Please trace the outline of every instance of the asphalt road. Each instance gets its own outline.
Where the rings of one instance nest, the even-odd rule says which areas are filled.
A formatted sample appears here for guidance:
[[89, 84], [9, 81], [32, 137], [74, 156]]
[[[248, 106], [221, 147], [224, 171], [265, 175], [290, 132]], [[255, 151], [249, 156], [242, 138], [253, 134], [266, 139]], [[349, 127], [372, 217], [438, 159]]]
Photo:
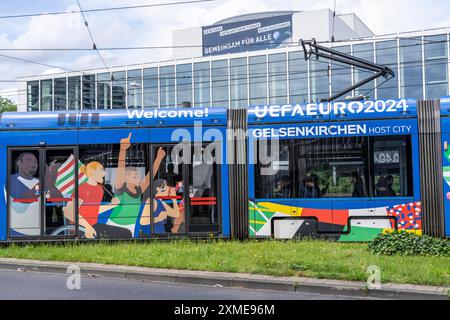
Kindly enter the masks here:
[[98, 277], [81, 276], [80, 282], [80, 289], [68, 290], [66, 284], [69, 275], [32, 272], [24, 272], [12, 270], [0, 270], [0, 299], [31, 300], [31, 299], [44, 300], [50, 299], [63, 300], [79, 299], [88, 300], [94, 299], [105, 300], [131, 299], [136, 300], [340, 300], [349, 298], [339, 296], [303, 293], [294, 293], [274, 291], [256, 290], [177, 284], [160, 283]]

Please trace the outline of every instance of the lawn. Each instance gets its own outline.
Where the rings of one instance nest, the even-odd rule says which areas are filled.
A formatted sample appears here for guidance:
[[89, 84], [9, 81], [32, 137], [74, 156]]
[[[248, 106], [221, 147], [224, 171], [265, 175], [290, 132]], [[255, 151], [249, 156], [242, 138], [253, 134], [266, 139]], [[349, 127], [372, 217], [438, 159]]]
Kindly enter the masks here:
[[306, 277], [363, 281], [367, 279], [366, 268], [371, 265], [380, 266], [382, 274], [382, 282], [388, 282], [443, 286], [450, 286], [450, 257], [393, 257], [373, 255], [366, 250], [368, 244], [354, 243], [340, 243], [321, 241], [276, 241], [272, 240], [240, 242], [228, 241], [197, 241], [182, 240], [141, 243], [132, 243], [128, 242], [116, 243], [50, 245], [12, 245], [0, 249], [0, 257], [4, 257], [77, 262], [92, 262], [108, 264], [177, 269], [217, 271], [228, 272], [239, 272], [280, 276], [301, 276]]

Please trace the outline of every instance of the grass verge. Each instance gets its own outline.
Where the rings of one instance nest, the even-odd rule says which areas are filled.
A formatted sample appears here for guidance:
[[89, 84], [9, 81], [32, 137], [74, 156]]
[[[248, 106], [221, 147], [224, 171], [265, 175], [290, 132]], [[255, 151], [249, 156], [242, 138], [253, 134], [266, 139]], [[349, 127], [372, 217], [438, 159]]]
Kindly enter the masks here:
[[275, 241], [271, 240], [242, 242], [224, 241], [202, 241], [178, 240], [172, 241], [141, 243], [108, 243], [52, 245], [12, 245], [0, 249], [0, 257], [77, 262], [91, 262], [108, 264], [175, 269], [229, 272], [238, 272], [279, 276], [299, 276], [317, 278], [363, 281], [367, 279], [366, 271], [368, 266], [375, 265], [381, 268], [383, 282], [402, 283], [441, 286], [450, 286], [450, 257], [381, 256], [372, 254], [367, 251], [367, 244], [349, 243], [338, 243], [322, 241]]

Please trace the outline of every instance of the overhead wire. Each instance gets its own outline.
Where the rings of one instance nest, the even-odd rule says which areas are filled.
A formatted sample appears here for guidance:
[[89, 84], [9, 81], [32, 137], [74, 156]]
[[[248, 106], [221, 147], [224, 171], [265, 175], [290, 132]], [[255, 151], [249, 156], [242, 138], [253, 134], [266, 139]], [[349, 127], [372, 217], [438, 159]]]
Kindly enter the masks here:
[[76, 0], [82, 16], [86, 27], [89, 34], [90, 38], [92, 42], [93, 50], [95, 50], [103, 64], [105, 68], [109, 71], [111, 71], [110, 70], [104, 59], [97, 48], [97, 46], [87, 20], [82, 8], [79, 0]]
[[[219, 1], [217, 0], [189, 0], [187, 1], [169, 2], [165, 3], [149, 4], [137, 5], [131, 6], [111, 7], [107, 8], [87, 9], [84, 10], [85, 13], [96, 12], [101, 12], [122, 10], [137, 9], [147, 8], [154, 7], [159, 7], [180, 5], [184, 5], [200, 3]], [[48, 12], [36, 13], [23, 14], [9, 15], [0, 16], [0, 19], [5, 19], [24, 18], [40, 16], [61, 15], [78, 13], [82, 12], [81, 8], [80, 10], [72, 10]]]
[[[99, 51], [100, 50], [123, 50], [146, 49], [192, 47], [194, 46], [156, 46], [134, 47], [101, 48], [98, 48], [95, 43], [92, 33], [88, 25], [84, 12], [90, 12], [96, 10], [83, 10], [78, 0], [77, 0], [80, 10], [78, 12], [82, 14], [87, 28], [93, 44], [93, 48], [96, 50], [104, 65], [109, 72], [110, 71]], [[421, 45], [422, 43], [428, 44], [448, 42], [447, 40], [433, 41], [427, 41], [429, 40], [422, 41], [422, 37], [410, 37], [410, 36], [402, 38], [403, 37], [395, 37], [385, 38], [385, 40], [406, 39], [410, 40], [413, 39], [419, 39], [423, 42], [404, 46], [401, 47], [409, 47]], [[74, 48], [59, 48], [51, 49], [45, 48], [41, 49], [35, 48], [8, 48], [0, 50], [72, 50], [92, 50], [92, 49]], [[58, 68], [74, 72], [81, 72], [51, 65], [49, 64], [37, 62], [25, 59], [17, 58], [0, 54], [0, 56], [7, 57], [25, 62], [33, 63], [54, 68]], [[367, 40], [367, 41], [374, 41], [383, 40], [383, 38], [364, 38], [362, 39], [354, 39], [343, 41], [335, 41], [338, 42], [347, 42]], [[185, 3], [208, 2], [210, 1], [186, 1], [184, 2], [180, 2], [168, 4], [163, 5], [171, 5]], [[369, 49], [365, 50], [355, 51], [352, 54], [373, 51], [373, 49]], [[107, 8], [107, 10], [117, 10], [127, 8], [125, 7]], [[365, 70], [361, 70], [357, 68], [353, 68], [359, 72], [365, 72]], [[322, 41], [321, 43], [331, 43], [328, 41]], [[348, 66], [343, 66], [343, 69], [348, 69]], [[145, 5], [141, 6], [131, 6], [134, 7], [144, 7]], [[340, 65], [337, 63], [333, 63], [332, 66], [336, 65]], [[0, 16], [0, 18], [8, 18], [5, 16]], [[159, 4], [149, 5], [150, 6], [156, 6]], [[328, 62], [327, 64], [329, 69], [330, 64]], [[333, 72], [339, 69], [334, 68]], [[398, 48], [396, 44], [393, 48]], [[383, 50], [389, 49], [387, 46]], [[317, 70], [316, 72], [320, 72], [323, 70]], [[272, 77], [277, 75], [268, 75]], [[266, 75], [261, 76], [266, 78]], [[200, 47], [199, 45], [194, 47]], [[315, 71], [311, 72], [310, 70], [310, 74]], [[406, 63], [411, 63], [410, 61]], [[370, 43], [374, 42], [367, 42]], [[350, 72], [351, 74], [351, 67]]]
[[1, 54], [0, 52], [0, 57], [2, 57], [18, 61], [34, 64], [48, 67], [58, 69], [64, 70], [72, 72], [81, 72], [79, 71], [73, 70], [65, 67], [57, 66], [50, 64], [41, 62], [33, 61], [33, 60], [16, 57], [9, 55]]
[[[157, 45], [118, 47], [97, 47], [97, 50], [104, 51], [110, 51], [141, 50], [164, 49], [202, 48], [206, 46], [203, 44], [197, 45]], [[93, 48], [14, 48], [8, 47], [10, 48], [0, 48], [0, 51], [91, 51]], [[420, 40], [421, 42], [400, 46], [404, 48], [418, 46], [422, 46], [422, 40], [415, 37], [406, 37], [402, 40]], [[289, 47], [300, 47], [299, 42], [274, 42], [273, 45], [285, 45]], [[399, 38], [391, 38], [381, 41], [377, 38], [372, 38], [370, 39], [364, 39], [370, 43], [386, 42], [398, 39]], [[430, 40], [424, 39], [423, 44], [431, 44], [446, 43], [450, 40]], [[264, 43], [254, 43], [253, 44], [249, 44], [246, 46], [268, 46]], [[392, 49], [397, 48], [397, 44], [393, 46], [380, 48], [380, 50]], [[355, 52], [366, 52], [374, 50], [372, 49], [367, 49]], [[216, 46], [221, 44], [208, 44], [207, 46]], [[323, 43], [333, 44], [332, 42], [324, 41]], [[339, 42], [337, 40], [333, 43]], [[357, 42], [363, 41], [362, 39]]]

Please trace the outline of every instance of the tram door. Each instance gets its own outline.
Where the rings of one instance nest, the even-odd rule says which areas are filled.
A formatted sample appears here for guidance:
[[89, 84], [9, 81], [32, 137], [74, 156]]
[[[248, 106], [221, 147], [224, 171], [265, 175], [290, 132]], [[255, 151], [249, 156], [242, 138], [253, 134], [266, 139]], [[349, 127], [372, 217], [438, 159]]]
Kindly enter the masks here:
[[69, 210], [73, 209], [73, 195], [75, 183], [75, 149], [71, 147], [64, 148], [56, 147], [36, 148], [10, 148], [9, 153], [8, 201], [9, 219], [9, 238], [32, 238], [37, 239], [57, 237], [75, 237], [74, 214]]
[[152, 145], [151, 155], [153, 163], [151, 165], [152, 173], [150, 201], [152, 214], [151, 213], [152, 234], [157, 236], [164, 235], [182, 235], [186, 233], [186, 209], [185, 205], [186, 201], [185, 183], [186, 177], [186, 165], [183, 164], [182, 153], [177, 152], [175, 145], [164, 145]]
[[214, 151], [203, 145], [195, 145], [192, 149], [191, 163], [188, 168], [187, 187], [188, 199], [187, 203], [189, 215], [188, 216], [189, 233], [215, 233], [220, 231], [219, 215], [218, 208], [218, 170], [217, 165], [214, 160], [215, 156]]
[[217, 165], [210, 162], [211, 157], [205, 156], [208, 151], [204, 146], [189, 146], [181, 150], [177, 145], [153, 145], [151, 150], [152, 158], [152, 175], [150, 200], [152, 213], [152, 235], [182, 235], [219, 232], [220, 228], [218, 208], [218, 188]]

